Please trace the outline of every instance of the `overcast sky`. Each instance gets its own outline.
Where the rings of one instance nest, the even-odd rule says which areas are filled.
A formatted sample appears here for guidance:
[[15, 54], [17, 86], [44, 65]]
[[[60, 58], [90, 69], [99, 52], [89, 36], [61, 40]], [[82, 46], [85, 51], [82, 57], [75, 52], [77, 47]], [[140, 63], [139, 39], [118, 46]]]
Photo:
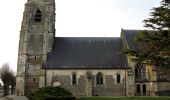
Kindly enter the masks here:
[[[121, 28], [126, 29], [144, 29], [143, 26], [143, 20], [149, 17], [149, 13], [151, 8], [155, 6], [158, 6], [161, 0], [56, 0], [56, 36], [65, 37], [73, 36], [82, 37], [80, 36], [91, 37], [118, 37], [120, 34]], [[17, 59], [19, 39], [19, 35], [24, 8], [24, 4], [25, 4], [27, 0], [3, 0], [0, 4], [0, 65], [1, 67], [3, 63], [10, 63], [10, 65], [15, 71], [17, 67]]]

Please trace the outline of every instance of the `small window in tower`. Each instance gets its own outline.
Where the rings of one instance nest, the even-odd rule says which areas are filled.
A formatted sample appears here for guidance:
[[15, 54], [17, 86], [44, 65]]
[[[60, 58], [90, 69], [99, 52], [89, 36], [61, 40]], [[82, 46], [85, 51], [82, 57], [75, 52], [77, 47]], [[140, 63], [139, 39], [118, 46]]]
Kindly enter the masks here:
[[35, 78], [33, 78], [33, 82], [35, 82]]
[[40, 9], [38, 9], [35, 14], [35, 20], [34, 18], [35, 22], [41, 22], [42, 15]]

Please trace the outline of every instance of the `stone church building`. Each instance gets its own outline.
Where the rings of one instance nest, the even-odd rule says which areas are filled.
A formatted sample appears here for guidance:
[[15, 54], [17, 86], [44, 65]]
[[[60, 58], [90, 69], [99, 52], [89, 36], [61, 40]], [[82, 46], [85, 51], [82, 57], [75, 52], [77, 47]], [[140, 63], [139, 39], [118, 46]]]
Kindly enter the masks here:
[[27, 0], [27, 1], [23, 15], [23, 19], [20, 33], [20, 37], [18, 57], [17, 73], [16, 86], [16, 94], [20, 95], [24, 95], [39, 88], [49, 86], [60, 86], [72, 92], [76, 96], [126, 96], [145, 95], [149, 96], [162, 95], [170, 95], [170, 76], [167, 70], [159, 70], [158, 72], [156, 67], [133, 62], [130, 59], [131, 57], [122, 54], [121, 50], [125, 48], [137, 49], [139, 45], [135, 43], [134, 38], [139, 32], [139, 30], [127, 30], [121, 29], [121, 37], [55, 37], [55, 0]]

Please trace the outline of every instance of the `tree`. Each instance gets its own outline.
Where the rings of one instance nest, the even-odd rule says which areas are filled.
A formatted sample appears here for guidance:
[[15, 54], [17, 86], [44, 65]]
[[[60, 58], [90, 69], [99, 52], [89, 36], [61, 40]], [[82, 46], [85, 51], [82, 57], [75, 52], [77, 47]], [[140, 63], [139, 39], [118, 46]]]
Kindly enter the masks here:
[[140, 46], [141, 47], [137, 50], [135, 50], [129, 49], [125, 50], [125, 54], [132, 55], [130, 56], [135, 56], [132, 60], [136, 62], [140, 62], [146, 64], [150, 64], [156, 66], [170, 67], [170, 0], [162, 0], [161, 3], [162, 4], [158, 7], [153, 8], [151, 13], [150, 14], [150, 18], [144, 20], [145, 25], [144, 26], [153, 30], [147, 31], [146, 30], [139, 33], [140, 34], [136, 37], [136, 41]]
[[15, 92], [14, 91], [15, 83], [16, 75], [15, 77], [14, 73], [10, 68], [10, 67], [8, 63], [4, 63], [6, 64], [3, 64], [0, 70], [0, 77], [2, 81], [4, 84], [4, 95], [8, 95], [9, 93], [9, 87], [11, 84], [11, 93]]

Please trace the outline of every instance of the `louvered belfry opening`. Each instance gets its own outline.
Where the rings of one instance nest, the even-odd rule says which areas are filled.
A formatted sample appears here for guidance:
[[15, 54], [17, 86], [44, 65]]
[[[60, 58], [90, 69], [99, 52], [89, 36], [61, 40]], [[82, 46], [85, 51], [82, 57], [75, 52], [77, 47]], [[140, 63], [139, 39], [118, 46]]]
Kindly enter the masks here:
[[42, 15], [40, 9], [37, 9], [36, 13], [35, 14], [35, 22], [41, 22]]

